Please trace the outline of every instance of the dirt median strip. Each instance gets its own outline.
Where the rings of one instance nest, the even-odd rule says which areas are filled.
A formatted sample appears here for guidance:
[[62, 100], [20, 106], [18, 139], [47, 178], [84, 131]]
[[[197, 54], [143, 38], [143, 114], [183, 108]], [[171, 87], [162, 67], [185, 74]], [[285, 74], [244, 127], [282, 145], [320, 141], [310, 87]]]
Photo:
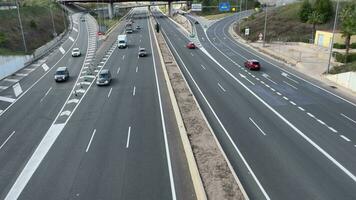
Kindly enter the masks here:
[[[248, 199], [246, 193], [240, 189], [232, 172], [220, 145], [214, 136], [210, 127], [206, 119], [180, 70], [176, 61], [166, 42], [162, 33], [155, 33], [161, 53], [163, 61], [162, 66], [168, 73], [167, 84], [172, 86], [175, 98], [177, 102], [180, 113], [182, 117], [185, 130], [183, 132], [189, 139], [190, 145], [184, 147], [187, 154], [187, 148], [191, 148], [194, 155], [195, 161], [199, 171], [199, 175], [194, 174], [195, 172], [190, 169], [194, 186], [195, 188], [198, 199], [204, 199], [204, 196], [198, 196], [199, 184], [194, 176], [200, 176], [208, 199], [235, 199]], [[187, 155], [187, 160], [189, 162], [189, 155]], [[182, 137], [183, 145], [184, 143], [184, 137]]]

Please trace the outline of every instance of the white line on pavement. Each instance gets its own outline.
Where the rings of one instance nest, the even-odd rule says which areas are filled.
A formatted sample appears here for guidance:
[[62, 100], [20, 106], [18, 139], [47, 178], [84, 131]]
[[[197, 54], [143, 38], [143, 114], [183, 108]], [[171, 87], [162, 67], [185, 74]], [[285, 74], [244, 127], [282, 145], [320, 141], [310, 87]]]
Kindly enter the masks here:
[[51, 86], [42, 98], [41, 98], [40, 102], [42, 102], [44, 99], [49, 93], [52, 89], [52, 88]]
[[6, 81], [15, 83], [19, 81], [18, 79], [17, 79], [6, 78], [2, 80]]
[[66, 51], [64, 50], [62, 46], [61, 47], [60, 45], [59, 50], [62, 54], [65, 54]]
[[128, 131], [127, 139], [126, 148], [130, 147], [129, 146], [130, 138], [131, 130], [131, 126], [129, 126]]
[[86, 148], [86, 152], [88, 152], [91, 144], [96, 132], [96, 129], [94, 129], [88, 144]]
[[16, 84], [12, 86], [13, 88], [13, 92], [14, 90], [15, 97], [18, 97], [23, 91], [20, 85], [20, 83], [16, 83]]
[[138, 71], [138, 65], [136, 68], [136, 74]]
[[260, 132], [265, 136], [266, 136], [266, 134], [256, 123], [250, 116], [249, 119]]
[[200, 66], [205, 70], [206, 70], [206, 67], [203, 65]]
[[8, 97], [0, 96], [0, 101], [10, 102], [11, 103], [15, 101], [15, 99], [13, 98]]
[[289, 83], [285, 81], [283, 81], [284, 83], [297, 90], [298, 88]]
[[352, 141], [351, 140], [345, 136], [343, 135], [341, 135], [339, 136], [348, 142]]
[[352, 122], [356, 124], [356, 121], [345, 115], [346, 114], [341, 113], [341, 115]]
[[41, 67], [45, 70], [43, 71], [48, 71], [49, 68], [47, 64], [45, 63], [41, 65], [43, 66]]
[[78, 29], [77, 29], [73, 27], [73, 30], [77, 32], [78, 32]]
[[120, 66], [117, 71], [117, 74], [121, 73], [120, 72]]
[[109, 98], [111, 94], [113, 88], [110, 88], [109, 92], [107, 96]]
[[0, 147], [0, 150], [3, 148], [8, 141], [15, 133], [15, 131], [13, 131], [2, 144]]
[[70, 35], [69, 40], [71, 40], [73, 43], [74, 40]]
[[302, 110], [300, 111], [305, 111], [305, 109], [299, 106], [298, 105], [298, 109]]
[[133, 92], [133, 96], [135, 96], [136, 91], [136, 87], [134, 85]]
[[219, 82], [218, 85], [223, 92], [227, 92], [226, 91], [220, 84]]

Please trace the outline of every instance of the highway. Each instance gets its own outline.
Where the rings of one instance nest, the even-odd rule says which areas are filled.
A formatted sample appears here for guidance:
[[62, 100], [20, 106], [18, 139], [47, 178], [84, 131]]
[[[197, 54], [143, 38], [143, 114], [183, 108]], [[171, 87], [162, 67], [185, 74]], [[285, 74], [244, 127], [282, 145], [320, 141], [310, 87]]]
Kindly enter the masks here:
[[[161, 69], [158, 53], [148, 21], [146, 9], [134, 9], [132, 16], [142, 16], [136, 19], [134, 25], [139, 25], [143, 28], [128, 36], [128, 49], [118, 49], [116, 43], [117, 34], [123, 33], [124, 21], [98, 48], [96, 35], [97, 25], [93, 18], [86, 14], [85, 22], [78, 21], [80, 14], [75, 14], [75, 20], [78, 24], [78, 34], [74, 41], [82, 50], [83, 56], [72, 59], [70, 53], [61, 58], [61, 49], [46, 60], [47, 66], [54, 66], [27, 90], [6, 108], [0, 117], [0, 160], [0, 183], [1, 199], [110, 199], [195, 199], [195, 194], [170, 100]], [[69, 82], [55, 83], [53, 79], [53, 69], [65, 65], [70, 67], [71, 78]], [[109, 86], [100, 87], [95, 85], [95, 76], [102, 69], [110, 69], [113, 79]], [[147, 57], [138, 58], [138, 47], [145, 47], [149, 53]], [[29, 79], [37, 73], [35, 71], [28, 75]], [[67, 45], [68, 41], [61, 46], [67, 51]], [[93, 75], [88, 73], [94, 65]], [[35, 69], [40, 71], [42, 66]]]
[[[355, 199], [356, 179], [356, 159], [354, 155], [356, 142], [356, 114], [355, 103], [329, 91], [329, 88], [310, 80], [303, 75], [289, 69], [234, 41], [228, 32], [229, 25], [237, 19], [237, 15], [226, 18], [214, 24], [205, 31], [200, 25], [196, 26], [197, 35], [202, 46], [195, 50], [188, 50], [185, 46], [190, 39], [177, 30], [178, 26], [156, 10], [155, 15], [165, 34], [169, 44], [188, 82], [238, 176], [251, 199]], [[246, 59], [258, 59], [262, 66], [262, 71], [249, 71], [244, 68], [243, 64]]]

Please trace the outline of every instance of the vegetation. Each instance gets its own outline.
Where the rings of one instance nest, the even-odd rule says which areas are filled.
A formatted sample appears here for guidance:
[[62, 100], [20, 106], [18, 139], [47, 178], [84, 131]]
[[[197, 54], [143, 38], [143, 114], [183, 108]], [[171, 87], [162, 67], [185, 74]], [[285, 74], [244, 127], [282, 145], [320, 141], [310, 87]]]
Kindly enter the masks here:
[[[20, 8], [20, 12], [28, 53], [32, 52], [36, 49], [54, 38], [53, 32], [54, 34], [50, 12], [50, 5], [52, 10], [56, 33], [59, 34], [64, 31], [65, 25], [64, 16], [60, 6], [58, 4], [45, 0], [27, 0], [21, 1]], [[24, 54], [24, 49], [23, 42], [16, 8], [11, 10], [0, 10], [0, 54]]]
[[315, 0], [315, 2], [313, 6], [313, 11], [315, 11], [321, 15], [321, 23], [325, 23], [332, 18], [333, 14], [333, 5], [331, 1], [332, 0]]
[[337, 52], [333, 52], [335, 59], [338, 62], [345, 63], [352, 62], [356, 61], [356, 53], [353, 53], [345, 54]]
[[316, 31], [316, 25], [324, 23], [323, 22], [323, 15], [318, 12], [319, 11], [314, 10], [308, 17], [307, 23], [312, 24], [312, 40], [314, 40], [314, 36]]
[[[221, 11], [219, 11], [218, 6], [221, 1], [219, 0], [202, 0], [200, 1], [193, 1], [193, 3], [202, 3], [203, 7], [203, 11], [198, 14], [204, 16], [210, 15], [221, 14]], [[244, 10], [247, 8], [248, 9], [252, 9], [258, 7], [260, 7], [261, 4], [257, 1], [259, 0], [249, 0], [245, 1], [242, 1], [241, 9]], [[231, 8], [238, 8], [240, 7], [240, 3], [236, 4], [238, 2], [235, 0], [228, 0], [223, 2], [229, 2], [231, 6]], [[229, 12], [233, 12], [232, 10]]]
[[345, 72], [354, 71], [355, 73], [356, 69], [356, 61], [349, 63], [344, 65], [338, 66], [333, 67], [330, 71], [329, 73], [332, 74], [344, 73]]
[[299, 13], [299, 17], [301, 21], [301, 22], [306, 23], [308, 21], [309, 17], [309, 16], [313, 11], [312, 5], [311, 4], [309, 0], [304, 0], [301, 6]]
[[351, 37], [352, 35], [356, 35], [356, 3], [349, 3], [351, 4], [347, 4], [345, 8], [344, 7], [340, 14], [341, 24], [341, 32], [343, 36], [345, 39], [346, 57], [348, 57], [350, 46]]

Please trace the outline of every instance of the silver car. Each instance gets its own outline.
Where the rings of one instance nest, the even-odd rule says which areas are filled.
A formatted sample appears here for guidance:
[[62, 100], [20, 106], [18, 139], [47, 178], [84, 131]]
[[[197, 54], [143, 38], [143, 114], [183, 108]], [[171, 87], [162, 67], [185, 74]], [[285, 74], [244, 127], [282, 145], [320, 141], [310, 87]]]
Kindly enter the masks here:
[[109, 85], [111, 81], [112, 77], [111, 79], [111, 74], [109, 70], [107, 69], [103, 69], [99, 74], [97, 80], [96, 79], [96, 84], [99, 86]]

